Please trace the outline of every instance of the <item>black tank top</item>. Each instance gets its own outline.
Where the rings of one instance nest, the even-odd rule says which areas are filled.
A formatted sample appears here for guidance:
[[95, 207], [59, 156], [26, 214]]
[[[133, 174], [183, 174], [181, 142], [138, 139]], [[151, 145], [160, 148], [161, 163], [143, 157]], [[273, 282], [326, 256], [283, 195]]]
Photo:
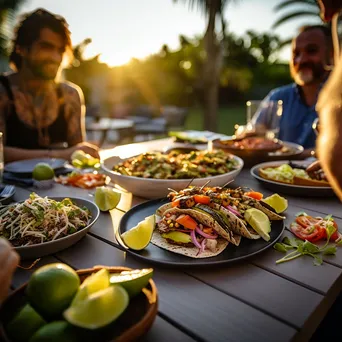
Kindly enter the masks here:
[[[57, 118], [51, 125], [46, 128], [50, 139], [50, 146], [41, 146], [39, 143], [39, 134], [37, 129], [33, 128], [26, 124], [18, 117], [14, 103], [14, 97], [8, 78], [2, 75], [0, 77], [0, 82], [4, 87], [10, 102], [9, 109], [5, 116], [6, 130], [6, 141], [5, 146], [29, 149], [46, 149], [55, 144], [67, 142], [67, 122], [64, 113], [64, 104], [61, 104]], [[62, 91], [59, 86], [57, 90], [59, 100], [63, 97]]]

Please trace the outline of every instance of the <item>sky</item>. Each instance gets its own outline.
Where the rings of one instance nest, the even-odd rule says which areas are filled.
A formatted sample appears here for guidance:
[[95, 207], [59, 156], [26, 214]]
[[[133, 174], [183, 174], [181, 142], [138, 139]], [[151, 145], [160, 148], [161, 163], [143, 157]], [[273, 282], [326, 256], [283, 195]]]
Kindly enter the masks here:
[[[72, 35], [73, 45], [88, 37], [92, 38], [92, 42], [85, 51], [85, 56], [90, 57], [101, 53], [100, 60], [111, 66], [126, 64], [132, 58], [144, 58], [150, 54], [158, 52], [163, 44], [167, 44], [172, 50], [179, 46], [179, 34], [189, 37], [205, 32], [206, 23], [205, 16], [195, 7], [191, 11], [185, 1], [180, 0], [176, 3], [172, 0], [38, 0], [27, 0], [18, 13], [30, 11], [42, 6], [50, 11], [64, 16], [68, 22]], [[272, 9], [282, 0], [241, 0], [230, 3], [225, 10], [225, 18], [228, 23], [228, 29], [239, 35], [251, 29], [260, 32], [270, 32], [278, 34], [283, 38], [289, 38], [295, 34], [297, 28], [303, 24], [300, 20], [286, 24], [275, 30], [271, 28], [277, 16]], [[280, 59], [287, 61], [291, 55], [288, 47], [281, 52]]]

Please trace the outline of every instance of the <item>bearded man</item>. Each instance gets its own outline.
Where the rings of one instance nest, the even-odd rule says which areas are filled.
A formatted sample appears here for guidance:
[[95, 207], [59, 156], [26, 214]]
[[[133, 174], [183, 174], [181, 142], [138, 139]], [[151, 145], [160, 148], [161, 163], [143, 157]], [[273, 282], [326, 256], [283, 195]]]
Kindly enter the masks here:
[[16, 30], [9, 62], [15, 72], [0, 76], [0, 131], [3, 135], [4, 143], [4, 156], [6, 162], [24, 159], [48, 157], [70, 159], [71, 154], [76, 150], [80, 149], [95, 157], [99, 157], [97, 147], [85, 142], [85, 109], [82, 91], [79, 87], [68, 82], [61, 82], [59, 78], [63, 59], [71, 50], [70, 32], [67, 23], [64, 19], [41, 8], [31, 13], [24, 15]]
[[279, 129], [279, 139], [299, 144], [303, 146], [306, 150], [302, 157], [308, 156], [315, 149], [316, 135], [312, 127], [313, 123], [317, 117], [316, 106], [318, 95], [329, 75], [329, 68], [326, 66], [331, 66], [333, 62], [333, 54], [331, 34], [330, 29], [319, 25], [307, 26], [301, 28], [298, 35], [292, 40], [292, 56], [290, 62], [290, 70], [294, 83], [272, 90], [263, 101], [282, 101], [283, 105], [283, 111], [281, 116], [277, 118], [273, 117], [277, 113], [271, 113], [261, 107], [252, 120], [252, 124], [258, 131]]

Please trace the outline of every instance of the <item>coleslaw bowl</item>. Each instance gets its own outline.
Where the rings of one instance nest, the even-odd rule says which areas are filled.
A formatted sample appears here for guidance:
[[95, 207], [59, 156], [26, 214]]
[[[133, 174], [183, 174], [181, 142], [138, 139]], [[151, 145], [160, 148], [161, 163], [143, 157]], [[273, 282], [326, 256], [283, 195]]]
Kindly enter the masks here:
[[[73, 245], [86, 235], [89, 230], [95, 223], [98, 219], [100, 211], [96, 204], [88, 200], [81, 198], [67, 197], [68, 198], [75, 204], [80, 207], [86, 207], [91, 213], [91, 217], [86, 227], [84, 227], [74, 233], [58, 239], [54, 240], [27, 246], [14, 247], [20, 256], [22, 260], [40, 258], [40, 257], [56, 253]], [[54, 200], [59, 201], [63, 200], [67, 196], [61, 197], [54, 197], [52, 196], [48, 198]]]

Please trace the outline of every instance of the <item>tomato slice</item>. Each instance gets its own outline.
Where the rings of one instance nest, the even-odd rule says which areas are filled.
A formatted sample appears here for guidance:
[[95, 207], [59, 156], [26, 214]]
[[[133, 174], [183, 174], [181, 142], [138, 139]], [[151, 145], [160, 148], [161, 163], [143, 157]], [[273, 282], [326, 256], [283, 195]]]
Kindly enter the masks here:
[[316, 226], [312, 226], [304, 227], [296, 222], [294, 222], [290, 225], [290, 229], [294, 235], [296, 235], [299, 239], [311, 241], [309, 242], [316, 242], [325, 238], [326, 236], [326, 232], [325, 228], [318, 227]]
[[[299, 236], [294, 232], [295, 235], [302, 239], [306, 239], [312, 242], [327, 238], [326, 229], [326, 220], [319, 218], [314, 218], [316, 217], [302, 215], [296, 218], [296, 224], [301, 227], [303, 232], [298, 234], [305, 238]], [[330, 241], [334, 241], [339, 238], [338, 226], [335, 221], [331, 221], [336, 230], [330, 237]], [[307, 236], [313, 234], [313, 240], [309, 240], [309, 239], [304, 237]], [[297, 232], [301, 230], [298, 226], [293, 229]]]

